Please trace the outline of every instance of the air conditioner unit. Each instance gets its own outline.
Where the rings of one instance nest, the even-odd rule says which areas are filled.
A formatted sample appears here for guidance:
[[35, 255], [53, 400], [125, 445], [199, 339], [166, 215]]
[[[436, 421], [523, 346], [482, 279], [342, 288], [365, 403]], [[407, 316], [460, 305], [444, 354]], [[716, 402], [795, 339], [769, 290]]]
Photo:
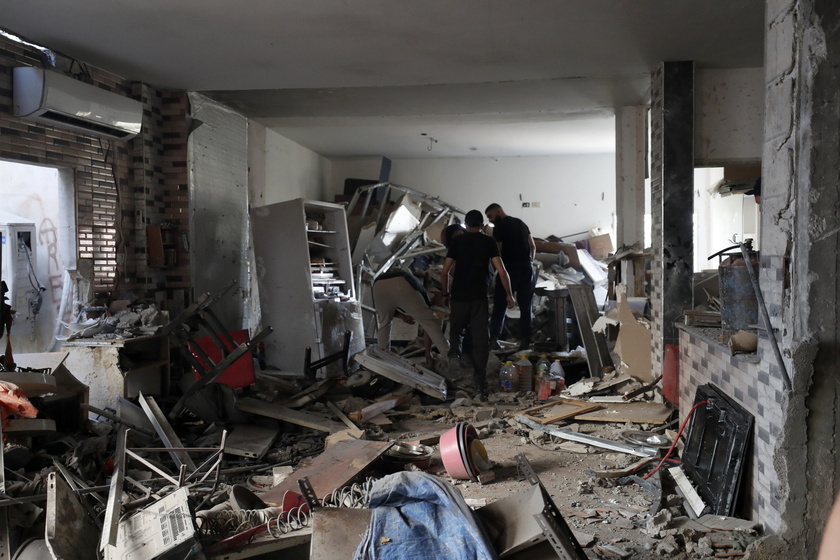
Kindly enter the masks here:
[[34, 67], [16, 67], [13, 71], [14, 114], [23, 118], [91, 135], [124, 140], [135, 136], [141, 131], [143, 108], [140, 102], [102, 89], [56, 72]]

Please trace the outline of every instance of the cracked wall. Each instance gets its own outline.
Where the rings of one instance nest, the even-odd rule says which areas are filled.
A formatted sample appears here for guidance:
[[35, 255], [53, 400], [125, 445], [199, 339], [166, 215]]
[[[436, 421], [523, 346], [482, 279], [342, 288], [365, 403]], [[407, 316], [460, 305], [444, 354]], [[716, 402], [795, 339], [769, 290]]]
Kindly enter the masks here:
[[767, 1], [765, 141], [763, 159], [761, 286], [784, 358], [782, 364], [776, 362], [767, 335], [761, 337], [759, 375], [768, 374], [771, 383], [779, 387], [786, 369], [794, 386], [777, 409], [783, 421], [782, 430], [767, 451], [772, 454], [774, 470], [764, 477], [768, 503], [765, 525], [776, 534], [757, 548], [752, 558], [791, 558], [794, 554], [815, 557], [823, 526], [838, 488], [838, 390], [837, 274], [840, 263], [837, 240], [840, 223], [840, 183], [838, 179], [840, 134], [837, 124], [840, 120], [840, 5], [834, 0]]

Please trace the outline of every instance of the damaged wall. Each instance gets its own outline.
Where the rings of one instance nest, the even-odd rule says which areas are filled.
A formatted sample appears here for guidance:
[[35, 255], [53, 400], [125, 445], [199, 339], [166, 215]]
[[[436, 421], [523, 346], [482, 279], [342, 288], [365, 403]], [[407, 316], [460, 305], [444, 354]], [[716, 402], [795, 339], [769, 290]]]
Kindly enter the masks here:
[[[763, 166], [761, 284], [795, 390], [782, 403], [785, 421], [781, 436], [774, 442], [773, 461], [777, 468], [779, 482], [768, 495], [780, 504], [780, 518], [775, 529], [780, 538], [766, 545], [768, 552], [779, 552], [776, 557], [815, 556], [824, 522], [838, 488], [840, 463], [837, 454], [839, 417], [837, 375], [838, 332], [836, 315], [840, 261], [838, 246], [840, 191], [837, 170], [840, 165], [838, 122], [840, 118], [840, 6], [832, 0], [781, 1], [767, 3], [767, 112]], [[766, 337], [760, 339], [761, 372], [768, 374], [772, 385], [780, 388], [782, 372], [776, 363]]]
[[696, 166], [718, 166], [749, 163], [756, 164], [761, 160], [762, 152], [764, 108], [764, 68], [739, 68], [735, 69], [697, 69], [695, 73], [695, 121], [694, 154]]
[[[391, 182], [436, 196], [465, 211], [476, 208], [482, 211], [491, 203], [496, 202], [502, 205], [509, 214], [520, 218], [527, 223], [535, 236], [546, 237], [550, 235], [566, 236], [598, 227], [612, 231], [615, 208], [615, 155], [611, 153], [570, 155], [543, 157], [396, 159], [392, 161]], [[335, 160], [332, 176], [331, 194], [342, 193], [344, 177], [351, 176], [340, 173], [344, 167], [354, 174], [365, 167], [354, 166], [350, 160]], [[370, 161], [369, 178], [377, 179], [382, 158]], [[541, 206], [522, 208], [522, 202], [539, 202]]]
[[[144, 238], [135, 235], [145, 227], [144, 221], [174, 212], [180, 216], [180, 167], [185, 167], [185, 135], [178, 120], [169, 118], [173, 95], [177, 99], [175, 112], [183, 112], [183, 92], [171, 94], [136, 84], [92, 66], [86, 65], [92, 83], [112, 92], [142, 100], [144, 107], [144, 129], [140, 136], [130, 141], [105, 140], [17, 118], [12, 115], [12, 69], [17, 66], [49, 67], [40, 51], [0, 36], [0, 157], [11, 161], [69, 169], [75, 188], [78, 243], [78, 258], [92, 261], [94, 290], [101, 298], [123, 290], [132, 290], [140, 296], [149, 285], [157, 289], [172, 282], [183, 286], [189, 276], [179, 268], [164, 275], [145, 270], [146, 248]], [[73, 61], [57, 54], [58, 72], [69, 69]]]
[[[701, 365], [698, 382], [725, 375], [730, 377], [729, 394], [747, 404], [754, 400], [752, 411], [756, 414], [755, 465], [752, 511], [772, 536], [761, 543], [751, 558], [815, 557], [826, 518], [840, 484], [840, 461], [837, 456], [840, 415], [837, 369], [838, 328], [836, 316], [840, 262], [837, 237], [840, 230], [840, 180], [836, 171], [840, 165], [838, 122], [840, 118], [840, 6], [832, 0], [775, 0], [767, 3], [766, 68], [766, 109], [762, 171], [762, 193], [760, 285], [783, 356], [782, 363], [777, 362], [767, 332], [760, 331], [758, 369], [754, 375], [720, 363], [722, 371]], [[783, 377], [788, 372], [793, 385], [793, 393], [786, 392]]]
[[190, 135], [189, 143], [191, 218], [191, 253], [195, 264], [193, 281], [196, 296], [206, 292], [217, 294], [233, 279], [238, 285], [214, 306], [214, 311], [223, 324], [234, 330], [248, 326], [245, 315], [249, 297], [248, 254], [250, 235], [248, 216], [247, 135], [247, 118], [200, 94], [190, 93], [192, 107], [191, 116], [197, 126]]

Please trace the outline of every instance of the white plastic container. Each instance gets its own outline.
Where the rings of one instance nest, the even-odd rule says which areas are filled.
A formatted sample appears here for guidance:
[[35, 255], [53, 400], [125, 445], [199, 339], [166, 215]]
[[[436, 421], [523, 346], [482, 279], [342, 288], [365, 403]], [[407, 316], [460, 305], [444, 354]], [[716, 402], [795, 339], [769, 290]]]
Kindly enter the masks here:
[[549, 373], [552, 379], [557, 382], [557, 387], [555, 391], [557, 394], [564, 388], [565, 384], [565, 372], [563, 368], [562, 364], [560, 360], [556, 360], [551, 364]]

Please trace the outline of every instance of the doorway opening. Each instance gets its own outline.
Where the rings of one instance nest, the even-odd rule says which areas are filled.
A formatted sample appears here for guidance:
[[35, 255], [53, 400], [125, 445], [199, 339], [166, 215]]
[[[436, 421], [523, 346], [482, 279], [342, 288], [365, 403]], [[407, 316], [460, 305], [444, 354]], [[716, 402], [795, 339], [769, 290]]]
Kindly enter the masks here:
[[15, 353], [31, 353], [55, 350], [59, 344], [55, 337], [61, 316], [66, 271], [75, 269], [77, 258], [75, 208], [75, 199], [72, 169], [47, 167], [0, 160], [0, 250], [0, 275], [9, 289], [7, 302], [15, 312], [11, 333], [11, 342]]

